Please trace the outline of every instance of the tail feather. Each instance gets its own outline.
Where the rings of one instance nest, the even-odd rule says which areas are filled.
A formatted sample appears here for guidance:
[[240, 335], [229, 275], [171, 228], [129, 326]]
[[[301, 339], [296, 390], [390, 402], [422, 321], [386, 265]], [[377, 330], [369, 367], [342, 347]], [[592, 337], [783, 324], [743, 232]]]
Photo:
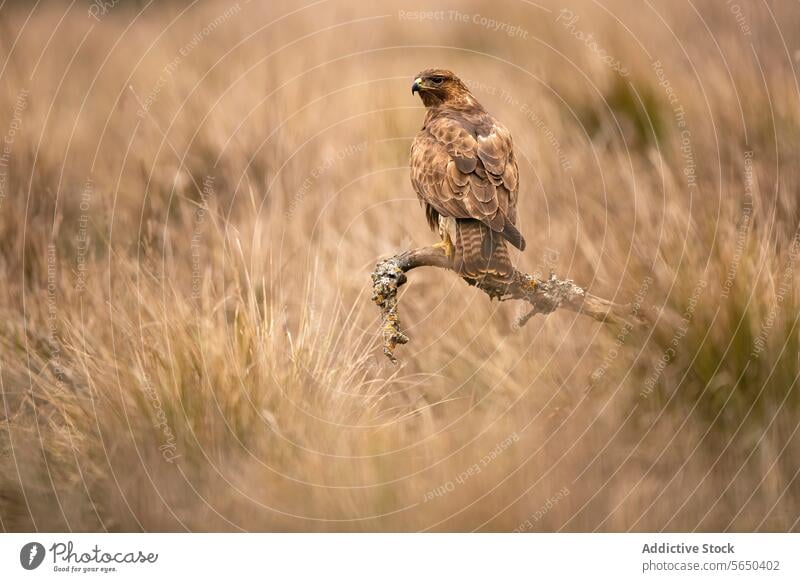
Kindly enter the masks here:
[[486, 275], [492, 275], [501, 279], [509, 279], [513, 275], [514, 269], [510, 259], [503, 235], [494, 231], [478, 220], [457, 220], [455, 247], [455, 267], [462, 276], [478, 279]]
[[502, 235], [507, 240], [514, 246], [523, 252], [526, 246], [526, 242], [524, 238], [517, 228], [510, 220], [506, 219]]

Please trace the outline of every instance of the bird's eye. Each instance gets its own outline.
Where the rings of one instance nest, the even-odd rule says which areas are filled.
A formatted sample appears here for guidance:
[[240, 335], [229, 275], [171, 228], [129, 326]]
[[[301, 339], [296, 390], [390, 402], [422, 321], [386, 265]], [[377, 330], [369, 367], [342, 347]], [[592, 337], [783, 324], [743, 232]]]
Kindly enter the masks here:
[[431, 80], [434, 85], [440, 85], [444, 82], [444, 78], [439, 76], [435, 77], [432, 77]]

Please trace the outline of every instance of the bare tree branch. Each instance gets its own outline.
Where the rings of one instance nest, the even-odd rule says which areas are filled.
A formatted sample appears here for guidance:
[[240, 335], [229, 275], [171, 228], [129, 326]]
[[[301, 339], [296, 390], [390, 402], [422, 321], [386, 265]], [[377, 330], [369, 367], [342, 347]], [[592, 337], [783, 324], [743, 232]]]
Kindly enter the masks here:
[[[517, 323], [521, 326], [536, 314], [548, 314], [560, 308], [583, 314], [601, 322], [619, 325], [640, 326], [648, 324], [648, 318], [629, 304], [617, 304], [593, 295], [570, 280], [562, 280], [551, 274], [548, 279], [539, 279], [516, 270], [510, 282], [489, 278], [478, 280], [463, 278], [467, 283], [477, 287], [493, 298], [503, 301], [514, 299], [527, 301], [532, 307], [529, 313], [519, 319]], [[455, 271], [454, 265], [441, 248], [432, 246], [410, 250], [379, 262], [372, 273], [373, 289], [372, 299], [382, 310], [382, 330], [385, 355], [393, 362], [397, 362], [394, 352], [397, 345], [406, 343], [410, 340], [400, 329], [397, 294], [399, 289], [407, 280], [406, 273], [414, 268], [429, 266]]]

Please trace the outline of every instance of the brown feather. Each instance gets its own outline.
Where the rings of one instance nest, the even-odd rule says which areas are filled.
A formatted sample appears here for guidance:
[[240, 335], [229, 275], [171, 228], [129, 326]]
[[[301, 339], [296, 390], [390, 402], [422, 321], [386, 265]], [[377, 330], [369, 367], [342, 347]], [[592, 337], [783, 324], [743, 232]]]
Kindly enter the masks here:
[[437, 87], [420, 93], [427, 110], [423, 127], [414, 140], [411, 150], [411, 179], [413, 187], [425, 205], [427, 222], [434, 231], [438, 231], [439, 216], [457, 218], [458, 233], [454, 242], [457, 262], [462, 265], [464, 276], [476, 277], [489, 273], [504, 277], [513, 272], [505, 243], [505, 239], [521, 250], [525, 248], [525, 241], [515, 224], [518, 193], [518, 170], [510, 132], [483, 108], [460, 80], [448, 71], [436, 70], [421, 73], [420, 78], [436, 74], [446, 80]]
[[457, 271], [462, 276], [477, 279], [489, 274], [501, 279], [510, 279], [514, 271], [503, 237], [493, 231], [480, 221], [469, 219], [457, 220], [454, 263]]

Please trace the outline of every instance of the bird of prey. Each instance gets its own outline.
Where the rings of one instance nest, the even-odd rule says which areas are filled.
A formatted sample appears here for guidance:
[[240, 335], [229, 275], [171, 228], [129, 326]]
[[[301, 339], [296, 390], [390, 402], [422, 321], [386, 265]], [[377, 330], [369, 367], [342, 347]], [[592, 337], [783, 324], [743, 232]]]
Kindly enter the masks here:
[[443, 69], [428, 69], [418, 74], [412, 85], [412, 95], [418, 93], [427, 110], [423, 125], [412, 144], [410, 163], [412, 184], [423, 206], [431, 229], [438, 232], [443, 242], [435, 245], [443, 249], [461, 276], [476, 280], [489, 276], [502, 280], [510, 280], [514, 271], [505, 241], [523, 251], [526, 242], [516, 226], [518, 187], [518, 170], [510, 132], [481, 106], [466, 86], [453, 72]]

